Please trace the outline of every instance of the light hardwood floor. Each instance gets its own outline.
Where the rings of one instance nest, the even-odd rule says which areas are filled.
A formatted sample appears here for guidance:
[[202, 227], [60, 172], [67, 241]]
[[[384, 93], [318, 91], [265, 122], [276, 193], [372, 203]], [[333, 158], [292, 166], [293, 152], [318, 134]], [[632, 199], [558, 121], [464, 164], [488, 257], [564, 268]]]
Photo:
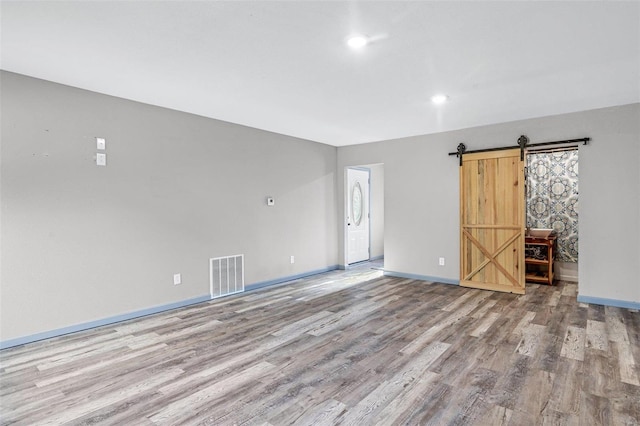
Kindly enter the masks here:
[[347, 271], [333, 272], [279, 286], [220, 299], [169, 312], [5, 350], [0, 352], [1, 424], [114, 424], [118, 425], [175, 424], [369, 425], [373, 424], [494, 425], [640, 425], [640, 315], [637, 311], [576, 303], [576, 284], [562, 283], [556, 286], [528, 285], [524, 296], [461, 288], [457, 286], [381, 276], [379, 271], [363, 267]]

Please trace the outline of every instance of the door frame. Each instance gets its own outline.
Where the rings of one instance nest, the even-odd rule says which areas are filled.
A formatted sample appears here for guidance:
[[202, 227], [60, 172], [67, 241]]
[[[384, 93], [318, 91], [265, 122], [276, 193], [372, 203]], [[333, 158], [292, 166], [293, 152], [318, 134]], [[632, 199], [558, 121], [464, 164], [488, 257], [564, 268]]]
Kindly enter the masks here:
[[[371, 258], [371, 183], [371, 168], [364, 166], [347, 166], [344, 170], [344, 182], [343, 217], [341, 218], [343, 226], [344, 242], [345, 251], [344, 252], [344, 261], [345, 269], [349, 268], [349, 237], [347, 217], [349, 214], [349, 170], [367, 171], [369, 184], [368, 183], [367, 201], [368, 229], [367, 228], [369, 244], [369, 261]], [[351, 265], [353, 265], [360, 262], [357, 262]]]

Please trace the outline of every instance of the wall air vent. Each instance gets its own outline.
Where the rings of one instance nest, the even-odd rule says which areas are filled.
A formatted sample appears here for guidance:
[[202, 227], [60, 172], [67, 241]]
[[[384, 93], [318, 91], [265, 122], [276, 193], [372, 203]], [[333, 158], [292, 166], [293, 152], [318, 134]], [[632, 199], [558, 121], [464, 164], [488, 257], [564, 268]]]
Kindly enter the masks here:
[[244, 255], [229, 256], [214, 258], [210, 258], [210, 293], [212, 299], [236, 293], [244, 292]]

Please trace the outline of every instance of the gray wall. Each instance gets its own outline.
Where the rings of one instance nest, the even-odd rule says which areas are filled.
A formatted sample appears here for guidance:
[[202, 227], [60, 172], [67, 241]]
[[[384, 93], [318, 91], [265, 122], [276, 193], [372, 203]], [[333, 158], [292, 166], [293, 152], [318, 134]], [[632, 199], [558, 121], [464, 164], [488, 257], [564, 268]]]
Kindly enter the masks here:
[[[461, 141], [466, 143], [468, 150], [513, 145], [521, 134], [528, 135], [532, 143], [591, 136], [590, 145], [580, 148], [580, 222], [579, 295], [635, 302], [640, 302], [640, 182], [640, 104], [623, 106], [493, 125], [369, 144], [338, 148], [338, 171], [342, 172], [346, 166], [384, 162], [385, 190], [385, 269], [406, 274], [413, 274], [455, 281], [459, 279], [459, 195], [457, 158], [447, 156]], [[344, 187], [338, 185], [338, 199], [344, 198]], [[438, 266], [438, 257], [446, 257], [446, 266]], [[344, 260], [344, 248], [341, 244], [338, 259]], [[343, 230], [341, 226], [339, 241], [343, 240]]]
[[[458, 173], [457, 158], [446, 156], [463, 140], [470, 149], [514, 144], [519, 134], [527, 134], [533, 142], [590, 136], [593, 142], [580, 150], [580, 238], [579, 295], [640, 302], [640, 104], [630, 105], [355, 146], [337, 148], [77, 89], [3, 72], [0, 79], [2, 100], [1, 167], [0, 337], [1, 341], [208, 295], [208, 258], [218, 256], [245, 253], [247, 285], [344, 264], [344, 187], [344, 167], [384, 163], [384, 239], [385, 269], [457, 281], [459, 264]], [[95, 166], [95, 136], [107, 137], [108, 167]], [[183, 274], [183, 285], [172, 286], [172, 274]], [[266, 207], [265, 196], [276, 198], [276, 206]], [[446, 266], [438, 266], [438, 257], [446, 257]], [[289, 255], [296, 256], [296, 264], [289, 264]]]
[[[245, 253], [247, 285], [336, 266], [337, 262], [336, 148], [324, 145], [68, 87], [2, 71], [1, 198], [1, 291], [0, 342], [147, 308], [209, 295], [208, 258]], [[107, 138], [107, 167], [95, 166], [95, 136]], [[183, 285], [173, 286], [173, 273], [182, 273]], [[266, 207], [265, 196], [275, 196], [275, 207]], [[290, 265], [290, 255], [295, 255], [296, 263]]]

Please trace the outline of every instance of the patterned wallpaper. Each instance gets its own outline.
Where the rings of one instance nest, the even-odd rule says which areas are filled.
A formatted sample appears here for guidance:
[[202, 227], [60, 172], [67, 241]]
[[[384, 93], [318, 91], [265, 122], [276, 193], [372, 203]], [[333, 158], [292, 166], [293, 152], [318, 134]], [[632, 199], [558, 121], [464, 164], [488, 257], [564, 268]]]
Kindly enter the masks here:
[[578, 262], [578, 150], [547, 153], [530, 153], [527, 157], [527, 227], [534, 228], [553, 228], [557, 237], [557, 253], [556, 260], [566, 262]]

